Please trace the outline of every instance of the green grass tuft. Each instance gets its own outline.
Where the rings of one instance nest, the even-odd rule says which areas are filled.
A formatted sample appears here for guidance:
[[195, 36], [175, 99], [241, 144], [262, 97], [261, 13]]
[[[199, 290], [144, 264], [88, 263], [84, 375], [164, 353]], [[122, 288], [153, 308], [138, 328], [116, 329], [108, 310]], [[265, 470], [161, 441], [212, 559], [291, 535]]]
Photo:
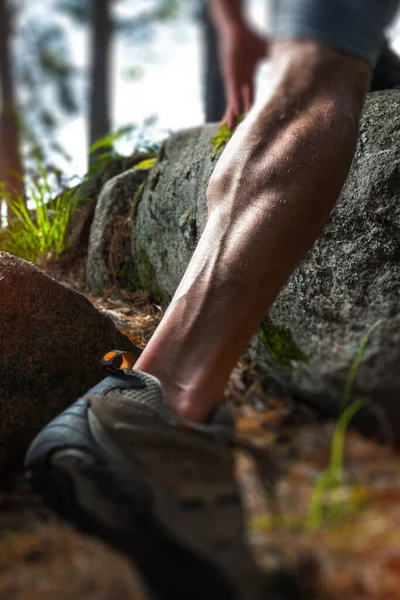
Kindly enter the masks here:
[[[335, 428], [332, 440], [330, 463], [329, 468], [321, 473], [318, 477], [314, 487], [310, 504], [307, 522], [307, 528], [314, 529], [318, 527], [327, 519], [329, 520], [341, 518], [360, 507], [357, 503], [351, 506], [343, 500], [338, 492], [343, 485], [344, 481], [344, 457], [345, 435], [350, 422], [353, 417], [363, 405], [362, 400], [356, 400], [349, 405], [341, 415]], [[327, 498], [328, 493], [331, 495]]]
[[65, 249], [66, 245], [69, 225], [72, 215], [76, 210], [78, 201], [83, 200], [72, 190], [67, 190], [54, 197], [46, 172], [41, 167], [40, 177], [28, 185], [28, 198], [33, 201], [35, 206], [32, 210], [27, 208], [23, 197], [11, 195], [3, 191], [1, 195], [6, 201], [13, 214], [8, 223], [7, 227], [1, 232], [0, 239], [1, 249], [21, 258], [34, 262], [40, 259], [57, 258], [61, 251]]
[[[351, 366], [344, 387], [340, 405], [340, 416], [333, 435], [331, 447], [330, 463], [328, 469], [320, 474], [315, 484], [309, 510], [307, 526], [312, 529], [319, 527], [325, 519], [339, 519], [350, 513], [359, 510], [361, 502], [350, 503], [343, 500], [338, 493], [344, 484], [344, 452], [346, 432], [351, 420], [364, 404], [362, 399], [351, 400], [354, 384], [359, 367], [370, 337], [377, 327], [390, 320], [386, 319], [380, 319], [373, 325], [362, 339]], [[331, 497], [326, 502], [326, 497], [329, 492]]]
[[257, 531], [263, 529], [279, 528], [312, 531], [324, 524], [337, 525], [345, 518], [360, 512], [364, 508], [367, 497], [365, 488], [354, 486], [345, 486], [344, 465], [344, 454], [346, 433], [352, 419], [365, 403], [363, 399], [351, 400], [354, 384], [359, 367], [370, 337], [377, 327], [383, 323], [392, 321], [388, 319], [381, 319], [374, 324], [362, 339], [351, 366], [344, 387], [340, 405], [340, 415], [332, 437], [329, 465], [327, 469], [320, 473], [315, 482], [308, 510], [308, 515], [305, 522], [296, 517], [289, 515], [263, 515], [252, 520], [249, 524], [250, 530]]
[[368, 342], [371, 335], [378, 326], [385, 322], [389, 322], [389, 319], [381, 319], [376, 322], [368, 331], [362, 339], [357, 352], [350, 369], [347, 377], [342, 396], [341, 400], [340, 409], [340, 414], [344, 411], [349, 404], [351, 400], [351, 396], [354, 384], [355, 378], [357, 374], [359, 366], [363, 356]]

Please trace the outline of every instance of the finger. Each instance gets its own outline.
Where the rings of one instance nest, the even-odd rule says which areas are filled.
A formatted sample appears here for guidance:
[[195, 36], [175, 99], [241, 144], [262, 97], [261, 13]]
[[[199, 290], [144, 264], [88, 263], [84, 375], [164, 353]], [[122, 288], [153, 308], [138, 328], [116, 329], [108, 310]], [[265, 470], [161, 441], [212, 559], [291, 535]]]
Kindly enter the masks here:
[[229, 128], [227, 129], [232, 129], [235, 127], [236, 121], [236, 115], [235, 111], [233, 111], [231, 107], [227, 107], [226, 111], [221, 124], [225, 125]]
[[253, 104], [254, 100], [254, 87], [252, 84], [248, 83], [249, 84], [244, 84], [242, 87], [242, 95], [245, 113], [249, 112]]
[[225, 89], [227, 101], [227, 105], [232, 107], [233, 111], [240, 111], [241, 97], [241, 79], [234, 69], [229, 69], [224, 75], [224, 79]]
[[229, 129], [229, 111], [225, 111], [225, 112], [220, 124], [222, 126], [227, 126]]

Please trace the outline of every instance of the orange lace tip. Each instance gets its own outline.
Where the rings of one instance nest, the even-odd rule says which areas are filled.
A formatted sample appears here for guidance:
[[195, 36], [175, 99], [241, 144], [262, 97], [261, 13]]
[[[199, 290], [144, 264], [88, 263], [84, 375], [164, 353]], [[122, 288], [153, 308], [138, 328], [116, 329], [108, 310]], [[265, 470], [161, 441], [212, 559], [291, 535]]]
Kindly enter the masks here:
[[106, 369], [110, 371], [127, 370], [131, 370], [135, 362], [134, 356], [130, 353], [117, 350], [112, 351], [104, 355], [101, 361], [101, 365]]

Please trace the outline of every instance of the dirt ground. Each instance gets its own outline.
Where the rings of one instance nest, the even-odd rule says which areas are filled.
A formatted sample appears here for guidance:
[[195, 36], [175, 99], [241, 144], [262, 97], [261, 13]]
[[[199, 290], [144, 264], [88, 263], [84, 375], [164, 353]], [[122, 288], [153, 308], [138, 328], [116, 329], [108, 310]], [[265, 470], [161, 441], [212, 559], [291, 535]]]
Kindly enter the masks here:
[[[260, 563], [270, 569], [285, 565], [296, 566], [305, 578], [311, 574], [320, 597], [344, 600], [400, 600], [400, 457], [398, 451], [364, 438], [354, 431], [347, 432], [344, 449], [344, 468], [340, 480], [321, 476], [329, 467], [335, 423], [321, 423], [311, 410], [294, 404], [290, 399], [275, 398], [266, 395], [254, 365], [241, 360], [233, 372], [227, 391], [227, 398], [235, 412], [239, 436], [268, 451], [279, 468], [275, 502], [266, 493], [250, 461], [241, 455], [237, 456], [237, 471], [247, 510], [249, 540]], [[140, 600], [146, 597], [139, 577], [127, 560], [101, 543], [79, 534], [58, 520], [31, 491], [20, 475], [16, 476], [0, 494], [0, 598], [6, 600], [92, 600]], [[96, 308], [107, 313], [134, 342], [144, 348], [162, 316], [162, 308], [150, 303], [146, 294], [111, 290], [101, 298], [90, 298]]]

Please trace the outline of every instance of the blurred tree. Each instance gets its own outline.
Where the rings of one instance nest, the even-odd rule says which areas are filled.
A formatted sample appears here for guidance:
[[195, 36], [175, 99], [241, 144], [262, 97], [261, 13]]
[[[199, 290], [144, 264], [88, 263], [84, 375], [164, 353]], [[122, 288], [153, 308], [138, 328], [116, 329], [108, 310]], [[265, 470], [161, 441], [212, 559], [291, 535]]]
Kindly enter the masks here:
[[142, 42], [150, 38], [155, 23], [171, 19], [177, 14], [179, 6], [179, 0], [155, 0], [135, 3], [137, 9], [134, 15], [129, 17], [118, 18], [113, 10], [114, 5], [133, 4], [131, 0], [56, 0], [56, 6], [58, 10], [67, 14], [79, 25], [89, 27], [91, 35], [89, 65], [89, 116], [88, 120], [89, 140], [89, 164], [95, 160], [98, 151], [90, 152], [90, 148], [97, 140], [111, 134], [110, 100], [109, 96], [111, 88], [110, 56], [114, 34], [121, 36], [126, 41], [133, 43]]
[[[95, 141], [109, 134], [111, 130], [110, 101], [110, 49], [113, 26], [111, 12], [111, 0], [90, 0], [91, 46], [91, 69], [89, 99], [89, 146], [91, 147]], [[93, 161], [95, 153], [91, 152], [89, 155], [89, 161]]]
[[8, 0], [0, 0], [0, 82], [1, 98], [0, 121], [0, 181], [3, 188], [3, 193], [14, 193], [24, 196], [24, 174], [20, 149], [20, 138], [14, 76], [12, 65], [11, 42], [13, 27], [13, 12]]
[[26, 177], [40, 177], [40, 170], [44, 164], [48, 173], [54, 172], [59, 178], [60, 171], [45, 159], [53, 152], [64, 153], [53, 137], [59, 118], [64, 115], [74, 113], [78, 108], [74, 92], [73, 79], [74, 71], [67, 59], [69, 52], [64, 29], [50, 21], [46, 12], [34, 10], [44, 4], [38, 0], [32, 0], [28, 3], [20, 0], [0, 0], [0, 84], [1, 98], [0, 121], [0, 184], [3, 190], [3, 199], [9, 194], [25, 197]]
[[199, 12], [199, 18], [201, 30], [202, 42], [202, 90], [205, 122], [216, 122], [222, 120], [225, 110], [225, 94], [224, 85], [220, 69], [218, 35], [211, 19], [207, 0], [203, 0]]
[[60, 169], [54, 165], [53, 160], [55, 153], [69, 159], [55, 137], [58, 125], [67, 117], [75, 115], [79, 108], [77, 83], [76, 78], [78, 71], [72, 64], [70, 58], [70, 48], [64, 27], [53, 20], [49, 21], [46, 12], [42, 10], [32, 10], [35, 3], [31, 1], [28, 10], [22, 9], [19, 14], [17, 33], [14, 45], [14, 66], [16, 82], [18, 86], [18, 103], [21, 132], [23, 140], [24, 160], [27, 174], [35, 176], [38, 162], [46, 167], [46, 171], [54, 173], [59, 177]]

